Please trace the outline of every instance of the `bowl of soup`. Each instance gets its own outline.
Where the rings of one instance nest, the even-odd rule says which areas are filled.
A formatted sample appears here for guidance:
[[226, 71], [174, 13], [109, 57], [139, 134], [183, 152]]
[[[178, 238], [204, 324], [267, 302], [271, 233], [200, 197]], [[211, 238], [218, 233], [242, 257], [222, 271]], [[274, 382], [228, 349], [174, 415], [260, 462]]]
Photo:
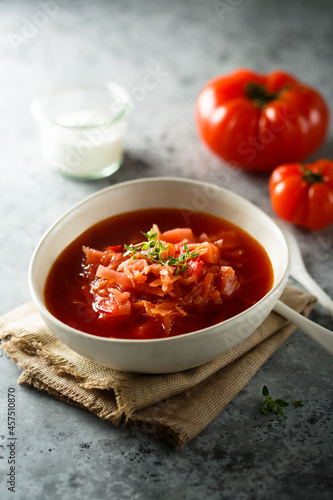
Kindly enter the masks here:
[[118, 184], [99, 191], [72, 208], [47, 231], [34, 251], [29, 270], [29, 284], [32, 297], [44, 321], [53, 334], [76, 352], [88, 359], [117, 370], [144, 373], [167, 373], [186, 370], [203, 364], [230, 350], [249, 336], [270, 313], [287, 283], [289, 272], [289, 253], [283, 234], [273, 220], [257, 207], [239, 195], [215, 185], [182, 178], [159, 177], [135, 180]]

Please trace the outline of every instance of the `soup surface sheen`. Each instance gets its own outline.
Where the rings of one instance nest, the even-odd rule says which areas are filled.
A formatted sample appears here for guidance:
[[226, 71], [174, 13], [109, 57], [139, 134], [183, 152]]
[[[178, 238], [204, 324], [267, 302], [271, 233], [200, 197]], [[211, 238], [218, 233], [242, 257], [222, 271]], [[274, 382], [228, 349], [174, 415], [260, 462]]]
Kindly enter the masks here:
[[[79, 236], [62, 252], [53, 265], [46, 281], [44, 293], [46, 307], [59, 320], [79, 330], [96, 336], [131, 339], [147, 339], [178, 335], [208, 327], [239, 314], [261, 299], [273, 286], [273, 272], [271, 262], [264, 248], [246, 232], [226, 220], [200, 212], [186, 210], [186, 214], [178, 209], [155, 208], [121, 214], [97, 223]], [[141, 231], [148, 233], [151, 227], [156, 246], [151, 246], [150, 251], [161, 251], [157, 260], [151, 261], [139, 243], [148, 241]], [[158, 250], [160, 240], [162, 250]]]

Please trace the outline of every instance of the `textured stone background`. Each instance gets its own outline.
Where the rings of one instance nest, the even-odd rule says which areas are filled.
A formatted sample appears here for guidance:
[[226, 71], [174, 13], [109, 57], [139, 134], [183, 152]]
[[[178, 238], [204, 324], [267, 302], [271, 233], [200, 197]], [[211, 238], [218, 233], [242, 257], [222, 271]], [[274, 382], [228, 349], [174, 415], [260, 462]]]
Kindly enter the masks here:
[[[207, 180], [224, 186], [244, 196], [272, 215], [267, 189], [267, 176], [254, 176], [234, 171], [212, 156], [198, 140], [193, 118], [195, 98], [208, 79], [242, 66], [265, 72], [281, 67], [319, 89], [333, 107], [332, 62], [333, 43], [332, 28], [333, 6], [331, 1], [197, 0], [193, 1], [131, 0], [122, 1], [52, 0], [53, 14], [41, 21], [40, 13], [46, 1], [1, 0], [0, 5], [0, 139], [1, 162], [0, 231], [1, 315], [28, 300], [27, 271], [32, 252], [43, 233], [61, 214], [86, 196], [113, 183], [140, 177], [168, 175]], [[6, 461], [0, 460], [0, 498], [45, 500], [99, 498], [151, 500], [172, 498], [242, 500], [272, 497], [281, 499], [329, 499], [333, 487], [332, 420], [332, 358], [298, 330], [207, 429], [181, 451], [175, 451], [166, 444], [132, 430], [115, 428], [84, 411], [70, 407], [36, 390], [15, 386], [20, 370], [9, 360], [1, 356], [0, 409], [0, 435], [6, 431], [6, 396], [8, 387], [16, 387], [18, 402], [18, 470], [16, 495], [7, 491], [4, 480], [7, 469]], [[37, 131], [29, 112], [30, 99], [38, 92], [58, 84], [104, 81], [114, 80], [129, 89], [135, 104], [126, 139], [126, 158], [123, 167], [110, 179], [94, 182], [74, 182], [45, 169], [40, 159]], [[316, 233], [296, 230], [308, 269], [328, 293], [333, 297], [333, 235], [332, 228]], [[303, 409], [288, 408], [284, 418], [263, 416], [260, 412], [261, 388], [265, 383], [276, 397], [290, 399], [294, 396], [307, 401]], [[142, 92], [146, 74], [157, 68], [161, 74], [155, 89]], [[311, 315], [312, 319], [332, 330], [332, 320], [318, 305]], [[313, 157], [333, 157], [332, 131], [325, 144]]]

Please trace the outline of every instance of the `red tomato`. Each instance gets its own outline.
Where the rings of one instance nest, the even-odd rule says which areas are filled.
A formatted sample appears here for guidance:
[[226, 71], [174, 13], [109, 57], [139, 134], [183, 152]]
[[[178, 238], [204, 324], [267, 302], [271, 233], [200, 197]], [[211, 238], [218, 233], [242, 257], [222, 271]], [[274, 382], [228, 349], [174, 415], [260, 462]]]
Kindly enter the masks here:
[[283, 163], [301, 161], [317, 149], [325, 138], [328, 127], [329, 115], [328, 108], [322, 96], [314, 89], [299, 82], [292, 76], [286, 73], [277, 71], [267, 75], [260, 75], [248, 70], [239, 70], [229, 75], [217, 77], [208, 83], [198, 97], [196, 105], [196, 121], [199, 134], [208, 147], [217, 155], [226, 161], [247, 170], [266, 172]]
[[333, 161], [325, 159], [321, 159], [312, 164], [303, 164], [296, 163], [283, 165], [277, 168], [272, 172], [269, 183], [269, 189], [273, 208], [277, 215], [286, 220], [300, 226], [313, 230], [323, 229], [333, 223]]

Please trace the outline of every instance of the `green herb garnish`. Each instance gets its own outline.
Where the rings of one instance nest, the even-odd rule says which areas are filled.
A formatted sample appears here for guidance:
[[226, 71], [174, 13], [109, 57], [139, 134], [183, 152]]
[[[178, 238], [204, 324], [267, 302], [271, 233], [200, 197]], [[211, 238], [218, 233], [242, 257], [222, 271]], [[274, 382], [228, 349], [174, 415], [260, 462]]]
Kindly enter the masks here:
[[183, 273], [187, 268], [187, 260], [194, 259], [200, 255], [196, 252], [190, 252], [186, 243], [184, 243], [184, 248], [185, 252], [181, 253], [178, 258], [167, 255], [165, 258], [165, 253], [168, 248], [168, 244], [164, 247], [162, 242], [157, 239], [157, 233], [153, 233], [152, 227], [147, 233], [141, 232], [147, 239], [147, 241], [129, 245], [124, 245], [126, 252], [122, 255], [126, 256], [131, 255], [134, 260], [138, 259], [137, 254], [141, 254], [147, 259], [155, 263], [159, 263], [165, 265], [176, 266], [175, 275], [177, 275], [181, 272]]
[[304, 401], [300, 400], [295, 400], [297, 399], [293, 398], [293, 401], [296, 407], [303, 407], [304, 405]]
[[276, 408], [277, 413], [281, 416], [285, 415], [282, 409], [282, 408], [288, 406], [290, 404], [282, 399], [278, 399], [274, 400], [273, 399], [269, 394], [269, 391], [266, 385], [264, 387], [263, 385], [262, 393], [265, 398], [264, 404], [261, 407], [261, 412], [265, 414], [266, 415], [270, 415], [272, 411]]

